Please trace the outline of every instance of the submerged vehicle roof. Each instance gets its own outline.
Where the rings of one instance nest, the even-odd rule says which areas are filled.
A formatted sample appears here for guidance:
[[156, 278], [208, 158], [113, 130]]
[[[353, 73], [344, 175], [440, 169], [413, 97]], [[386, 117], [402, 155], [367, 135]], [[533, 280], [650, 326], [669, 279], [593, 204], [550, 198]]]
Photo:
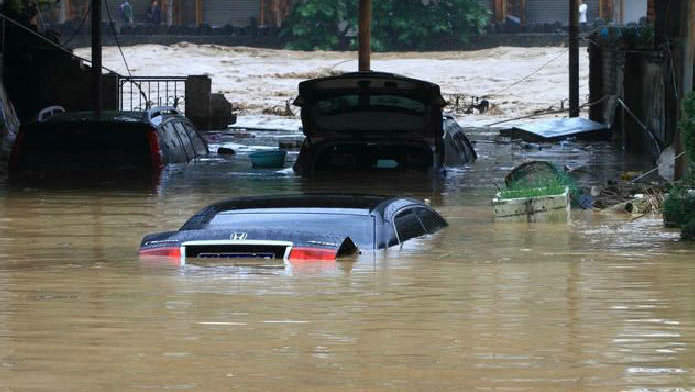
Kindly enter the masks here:
[[274, 209], [283, 208], [323, 208], [360, 209], [373, 210], [383, 203], [396, 198], [392, 196], [374, 195], [338, 194], [297, 194], [293, 195], [265, 196], [254, 196], [235, 198], [210, 205], [218, 211], [241, 209], [253, 209], [270, 208]]
[[391, 73], [371, 71], [367, 72], [355, 72], [304, 81], [299, 84], [299, 95], [293, 105], [300, 106], [312, 102], [323, 97], [342, 94], [357, 91], [366, 91], [373, 93], [405, 95], [420, 100], [429, 104], [434, 104], [442, 107], [447, 104], [441, 94], [439, 85], [429, 82]]
[[421, 203], [417, 200], [400, 197], [377, 195], [333, 194], [296, 194], [292, 195], [266, 196], [253, 196], [230, 199], [207, 206], [190, 218], [183, 226], [182, 230], [197, 228], [205, 224], [215, 215], [225, 211], [249, 209], [255, 210], [262, 209], [271, 209], [275, 210], [283, 208], [296, 210], [301, 208], [342, 209], [364, 210], [369, 213], [376, 211], [382, 211], [384, 207], [394, 201], [403, 201], [407, 203]]
[[36, 126], [48, 125], [53, 126], [57, 124], [80, 123], [84, 124], [95, 123], [116, 123], [120, 124], [127, 123], [137, 124], [156, 125], [154, 120], [161, 116], [170, 117], [184, 117], [183, 113], [178, 112], [175, 108], [165, 107], [155, 107], [145, 111], [125, 111], [105, 110], [98, 114], [93, 111], [85, 111], [57, 113], [41, 121], [34, 121], [29, 125]]

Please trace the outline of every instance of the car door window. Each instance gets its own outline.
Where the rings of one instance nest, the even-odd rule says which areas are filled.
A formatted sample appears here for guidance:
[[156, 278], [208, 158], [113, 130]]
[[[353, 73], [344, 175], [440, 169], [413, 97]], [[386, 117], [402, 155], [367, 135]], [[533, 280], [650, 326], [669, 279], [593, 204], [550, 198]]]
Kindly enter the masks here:
[[176, 132], [176, 130], [171, 122], [165, 124], [160, 128], [163, 130], [165, 142], [169, 148], [169, 152], [171, 155], [171, 162], [182, 162], [186, 160], [181, 141]]
[[411, 207], [407, 209], [403, 210], [396, 215], [394, 222], [398, 235], [400, 241], [403, 242], [409, 239], [421, 236], [425, 234], [425, 229]]
[[185, 129], [192, 143], [195, 150], [196, 155], [200, 156], [207, 154], [207, 148], [203, 139], [192, 125], [184, 122]]
[[420, 207], [415, 209], [415, 214], [418, 218], [424, 227], [427, 234], [432, 234], [444, 227], [446, 227], [446, 223], [442, 218], [432, 211], [426, 208]]
[[181, 141], [183, 150], [188, 160], [195, 158], [196, 155], [193, 149], [192, 143], [182, 123], [180, 122], [175, 122], [174, 125], [176, 132], [179, 137]]

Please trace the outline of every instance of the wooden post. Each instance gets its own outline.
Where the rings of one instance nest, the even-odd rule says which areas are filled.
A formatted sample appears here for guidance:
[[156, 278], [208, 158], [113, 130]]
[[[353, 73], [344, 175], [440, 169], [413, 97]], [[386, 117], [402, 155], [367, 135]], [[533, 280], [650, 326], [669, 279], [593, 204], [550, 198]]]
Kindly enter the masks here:
[[527, 0], [520, 0], [520, 11], [521, 25], [526, 25], [527, 23]]
[[183, 23], [183, 17], [182, 0], [176, 0], [175, 5], [176, 5], [175, 12], [175, 16], [176, 24], [178, 25], [182, 25]]
[[261, 26], [265, 25], [265, 0], [260, 0], [259, 3], [259, 25]]
[[370, 0], [360, 0], [359, 5], [359, 63], [358, 68], [360, 72], [370, 72], [370, 58], [371, 50], [370, 43], [371, 33], [372, 1]]
[[273, 8], [273, 13], [276, 27], [280, 26], [282, 22], [281, 20], [280, 5], [280, 0], [272, 0]]
[[197, 26], [201, 26], [203, 19], [203, 14], [202, 16], [203, 10], [203, 0], [195, 0], [195, 22]]
[[506, 0], [493, 0], [493, 10], [494, 16], [497, 22], [503, 22], [506, 16]]
[[570, 0], [569, 3], [569, 85], [569, 117], [579, 117], [579, 9], [578, 0]]

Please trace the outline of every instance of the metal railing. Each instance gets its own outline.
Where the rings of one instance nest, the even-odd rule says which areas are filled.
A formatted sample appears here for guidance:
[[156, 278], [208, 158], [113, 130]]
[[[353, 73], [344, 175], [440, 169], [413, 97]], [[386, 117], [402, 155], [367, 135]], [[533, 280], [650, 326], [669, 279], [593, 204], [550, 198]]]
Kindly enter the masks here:
[[118, 81], [119, 95], [119, 111], [145, 111], [154, 106], [176, 106], [179, 110], [184, 111], [185, 107], [185, 83], [188, 76], [120, 76]]

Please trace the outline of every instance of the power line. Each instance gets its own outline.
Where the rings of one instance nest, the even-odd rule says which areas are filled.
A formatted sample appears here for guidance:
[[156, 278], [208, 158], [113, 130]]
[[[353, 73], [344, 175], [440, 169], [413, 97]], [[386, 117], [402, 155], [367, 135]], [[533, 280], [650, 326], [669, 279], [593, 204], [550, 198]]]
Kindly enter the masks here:
[[497, 91], [490, 95], [491, 96], [499, 95], [500, 93], [504, 92], [512, 87], [521, 83], [525, 81], [545, 68], [549, 64], [567, 53], [568, 52], [564, 51], [559, 54], [546, 62], [541, 66], [537, 69], [525, 76], [521, 79], [505, 87], [498, 91]]
[[[15, 20], [9, 17], [2, 13], [0, 13], [0, 18], [7, 21], [34, 36], [44, 41], [55, 48], [67, 54], [76, 59], [83, 61], [87, 63], [92, 64], [91, 60], [76, 55], [71, 51], [40, 34], [36, 32], [30, 28]], [[102, 68], [110, 72], [118, 75], [119, 73], [111, 69], [102, 66]]]
[[115, 42], [122, 58], [126, 68], [127, 74], [128, 72], [129, 77], [132, 77], [127, 61], [122, 49], [118, 38], [118, 34], [115, 28], [115, 25], [111, 14], [110, 7], [108, 1], [104, 0], [106, 10], [109, 21]]

